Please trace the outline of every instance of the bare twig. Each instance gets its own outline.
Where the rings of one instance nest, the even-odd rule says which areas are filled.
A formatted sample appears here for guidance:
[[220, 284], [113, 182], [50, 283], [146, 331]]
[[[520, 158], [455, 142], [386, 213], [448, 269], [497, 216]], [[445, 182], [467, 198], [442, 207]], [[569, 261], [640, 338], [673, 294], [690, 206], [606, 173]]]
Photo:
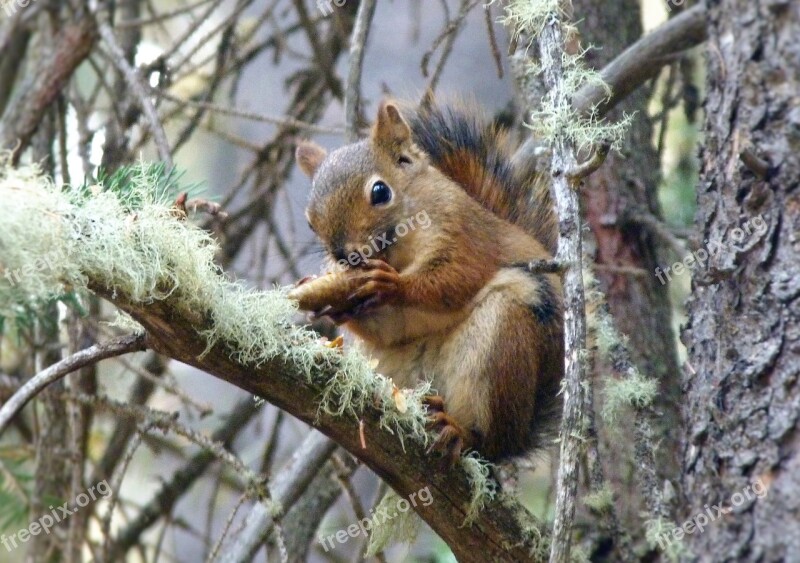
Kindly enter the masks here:
[[[336, 448], [336, 443], [317, 432], [311, 432], [285, 467], [274, 478], [270, 487], [271, 496], [281, 506], [291, 506], [299, 497]], [[228, 563], [243, 563], [251, 560], [263, 543], [269, 532], [273, 516], [263, 505], [256, 504], [246, 519], [244, 530], [233, 540], [222, 554], [221, 561]]]
[[441, 34], [437, 37], [429, 51], [424, 54], [421, 63], [422, 72], [426, 78], [428, 75], [428, 65], [432, 56], [443, 40], [444, 44], [441, 56], [426, 88], [424, 96], [429, 97], [435, 90], [437, 85], [453, 47], [455, 40], [462, 29], [465, 18], [469, 13], [477, 4], [480, 0], [462, 0], [459, 11], [455, 18], [449, 22]]
[[603, 85], [591, 84], [584, 87], [573, 96], [573, 107], [586, 114], [596, 108], [598, 117], [604, 115], [630, 93], [657, 74], [663, 66], [675, 60], [676, 55], [705, 41], [706, 37], [706, 6], [701, 3], [669, 20], [634, 43], [601, 70], [601, 78], [611, 90], [610, 96]]
[[527, 272], [533, 274], [556, 273], [562, 273], [566, 271], [569, 266], [556, 260], [535, 260], [535, 261], [520, 264], [520, 266], [525, 268]]
[[[138, 544], [143, 533], [168, 512], [201, 476], [216, 457], [210, 452], [205, 450], [194, 455], [166, 481], [155, 495], [117, 535], [117, 540], [111, 545], [110, 552], [116, 557], [122, 557], [133, 546]], [[233, 409], [223, 424], [211, 435], [211, 442], [221, 443], [222, 448], [228, 448], [238, 434], [253, 418], [258, 411], [254, 406], [250, 397], [240, 401]]]
[[574, 168], [567, 172], [568, 179], [575, 189], [579, 186], [580, 182], [598, 169], [602, 165], [606, 158], [610, 149], [610, 144], [605, 142], [595, 147], [589, 158], [584, 162], [579, 164]]
[[55, 39], [54, 44], [47, 57], [37, 63], [36, 70], [25, 83], [18, 87], [18, 93], [5, 109], [0, 124], [0, 149], [15, 150], [15, 162], [19, 157], [21, 152], [26, 147], [48, 109], [61, 92], [75, 70], [86, 58], [93, 48], [95, 40], [95, 31], [93, 25], [84, 18], [76, 23], [64, 26]]
[[361, 78], [365, 48], [376, 5], [376, 0], [362, 0], [359, 5], [355, 24], [351, 35], [350, 52], [350, 61], [345, 94], [346, 138], [349, 143], [358, 140], [359, 111], [361, 99]]
[[[585, 300], [582, 273], [582, 235], [579, 197], [574, 181], [575, 171], [579, 170], [574, 144], [562, 132], [551, 139], [552, 155], [550, 167], [559, 221], [559, 241], [556, 262], [568, 265], [563, 277], [565, 306], [564, 311], [564, 344], [565, 358], [564, 381], [562, 385], [563, 403], [563, 415], [559, 437], [560, 455], [556, 487], [556, 505], [549, 563], [567, 563], [570, 559], [572, 527], [575, 511], [580, 455], [583, 447], [585, 392], [585, 365], [583, 357], [586, 344]], [[537, 39], [544, 85], [552, 93], [556, 107], [567, 105], [570, 94], [565, 86], [563, 14], [554, 11], [548, 15]], [[588, 169], [595, 165], [592, 158]]]
[[34, 397], [49, 385], [72, 372], [105, 359], [145, 349], [145, 336], [141, 334], [135, 334], [122, 337], [104, 344], [98, 344], [77, 353], [49, 367], [36, 375], [23, 385], [0, 409], [0, 432], [1, 434], [13, 417]]
[[299, 129], [312, 133], [338, 135], [343, 133], [344, 129], [340, 127], [327, 127], [305, 122], [288, 117], [276, 117], [234, 108], [225, 107], [214, 103], [191, 100], [185, 100], [171, 94], [165, 90], [158, 90], [155, 94], [168, 100], [185, 106], [206, 109], [213, 112], [254, 121], [274, 124]]
[[97, 0], [89, 0], [89, 6], [97, 22], [98, 31], [106, 46], [108, 56], [113, 64], [123, 75], [132, 93], [138, 101], [141, 109], [148, 121], [159, 156], [170, 170], [173, 166], [172, 158], [168, 140], [153, 102], [148, 95], [147, 90], [137, 72], [128, 62], [108, 22], [105, 9], [100, 9]]
[[502, 56], [498, 44], [491, 9], [491, 4], [489, 3], [483, 6], [484, 10], [485, 22], [492, 54], [497, 70], [498, 78], [502, 79], [504, 76], [504, 71], [502, 63]]

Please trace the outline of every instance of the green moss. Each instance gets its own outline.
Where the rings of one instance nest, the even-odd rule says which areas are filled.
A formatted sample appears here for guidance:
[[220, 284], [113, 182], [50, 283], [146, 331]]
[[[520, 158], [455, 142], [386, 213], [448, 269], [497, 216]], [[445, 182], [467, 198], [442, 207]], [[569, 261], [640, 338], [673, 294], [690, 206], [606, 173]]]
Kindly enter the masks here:
[[[588, 115], [581, 114], [572, 107], [572, 95], [584, 87], [597, 86], [604, 88], [610, 97], [611, 91], [607, 84], [603, 81], [599, 72], [587, 68], [582, 62], [586, 51], [575, 54], [562, 53], [561, 67], [562, 73], [559, 87], [548, 91], [537, 108], [532, 112], [526, 125], [540, 138], [552, 142], [560, 139], [570, 143], [579, 151], [593, 147], [603, 142], [610, 144], [611, 148], [620, 150], [631, 121], [632, 115], [624, 115], [621, 120], [613, 123], [600, 118], [593, 109]], [[566, 22], [560, 10], [561, 3], [557, 0], [513, 0], [505, 7], [505, 15], [499, 20], [510, 29], [513, 37], [518, 41], [524, 34], [532, 42], [555, 16], [560, 18], [564, 36], [574, 33], [575, 29]], [[544, 71], [539, 63], [531, 61], [526, 71], [526, 75], [536, 75]]]
[[556, 0], [512, 0], [505, 6], [505, 15], [499, 20], [511, 30], [513, 38], [517, 41], [523, 33], [533, 38], [539, 34], [554, 13], [560, 13], [560, 2]]
[[[565, 96], [555, 90], [550, 90], [542, 100], [540, 107], [530, 114], [530, 121], [527, 125], [540, 138], [551, 140], [562, 138], [572, 143], [578, 151], [590, 148], [602, 142], [608, 142], [613, 149], [620, 149], [624, 140], [626, 131], [633, 116], [625, 114], [619, 122], [610, 122], [599, 118], [594, 110], [587, 115], [582, 115], [571, 106], [571, 95]], [[563, 91], [572, 94], [586, 86], [599, 85], [605, 88], [610, 96], [610, 91], [598, 73], [583, 66], [582, 55], [564, 55], [563, 63]]]

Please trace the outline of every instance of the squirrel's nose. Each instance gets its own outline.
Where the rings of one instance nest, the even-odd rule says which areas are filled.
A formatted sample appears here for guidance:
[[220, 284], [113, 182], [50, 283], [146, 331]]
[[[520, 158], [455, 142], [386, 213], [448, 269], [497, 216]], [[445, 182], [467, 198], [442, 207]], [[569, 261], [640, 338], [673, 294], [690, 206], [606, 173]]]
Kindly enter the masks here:
[[331, 249], [331, 253], [337, 262], [342, 260], [346, 261], [347, 257], [347, 253], [344, 246], [339, 246], [337, 245]]

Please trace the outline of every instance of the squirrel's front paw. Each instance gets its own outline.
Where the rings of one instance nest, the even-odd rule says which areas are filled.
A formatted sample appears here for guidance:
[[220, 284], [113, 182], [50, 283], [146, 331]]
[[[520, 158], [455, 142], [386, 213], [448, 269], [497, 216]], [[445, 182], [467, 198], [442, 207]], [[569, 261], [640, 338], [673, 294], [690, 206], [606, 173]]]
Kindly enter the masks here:
[[389, 264], [381, 260], [365, 260], [360, 267], [348, 270], [344, 273], [349, 279], [349, 286], [354, 288], [346, 298], [336, 303], [330, 304], [315, 312], [316, 316], [331, 316], [335, 320], [355, 316], [368, 310], [391, 302], [400, 299], [401, 289], [401, 281], [400, 274]]

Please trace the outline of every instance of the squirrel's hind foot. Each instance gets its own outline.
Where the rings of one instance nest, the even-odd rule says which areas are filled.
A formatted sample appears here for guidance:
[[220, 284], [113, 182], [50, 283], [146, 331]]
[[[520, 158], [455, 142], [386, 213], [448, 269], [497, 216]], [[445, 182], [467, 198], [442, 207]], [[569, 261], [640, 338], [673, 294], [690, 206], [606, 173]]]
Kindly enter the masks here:
[[[452, 468], [459, 460], [462, 452], [465, 448], [468, 442], [468, 434], [456, 421], [442, 410], [439, 410], [432, 413], [429, 417], [428, 427], [433, 430], [438, 430], [438, 435], [434, 441], [428, 449], [428, 454], [435, 451], [442, 453], [442, 465], [445, 470]], [[425, 402], [436, 409], [436, 406], [427, 401]], [[442, 397], [430, 397], [441, 399]], [[443, 400], [441, 406], [443, 410]]]

